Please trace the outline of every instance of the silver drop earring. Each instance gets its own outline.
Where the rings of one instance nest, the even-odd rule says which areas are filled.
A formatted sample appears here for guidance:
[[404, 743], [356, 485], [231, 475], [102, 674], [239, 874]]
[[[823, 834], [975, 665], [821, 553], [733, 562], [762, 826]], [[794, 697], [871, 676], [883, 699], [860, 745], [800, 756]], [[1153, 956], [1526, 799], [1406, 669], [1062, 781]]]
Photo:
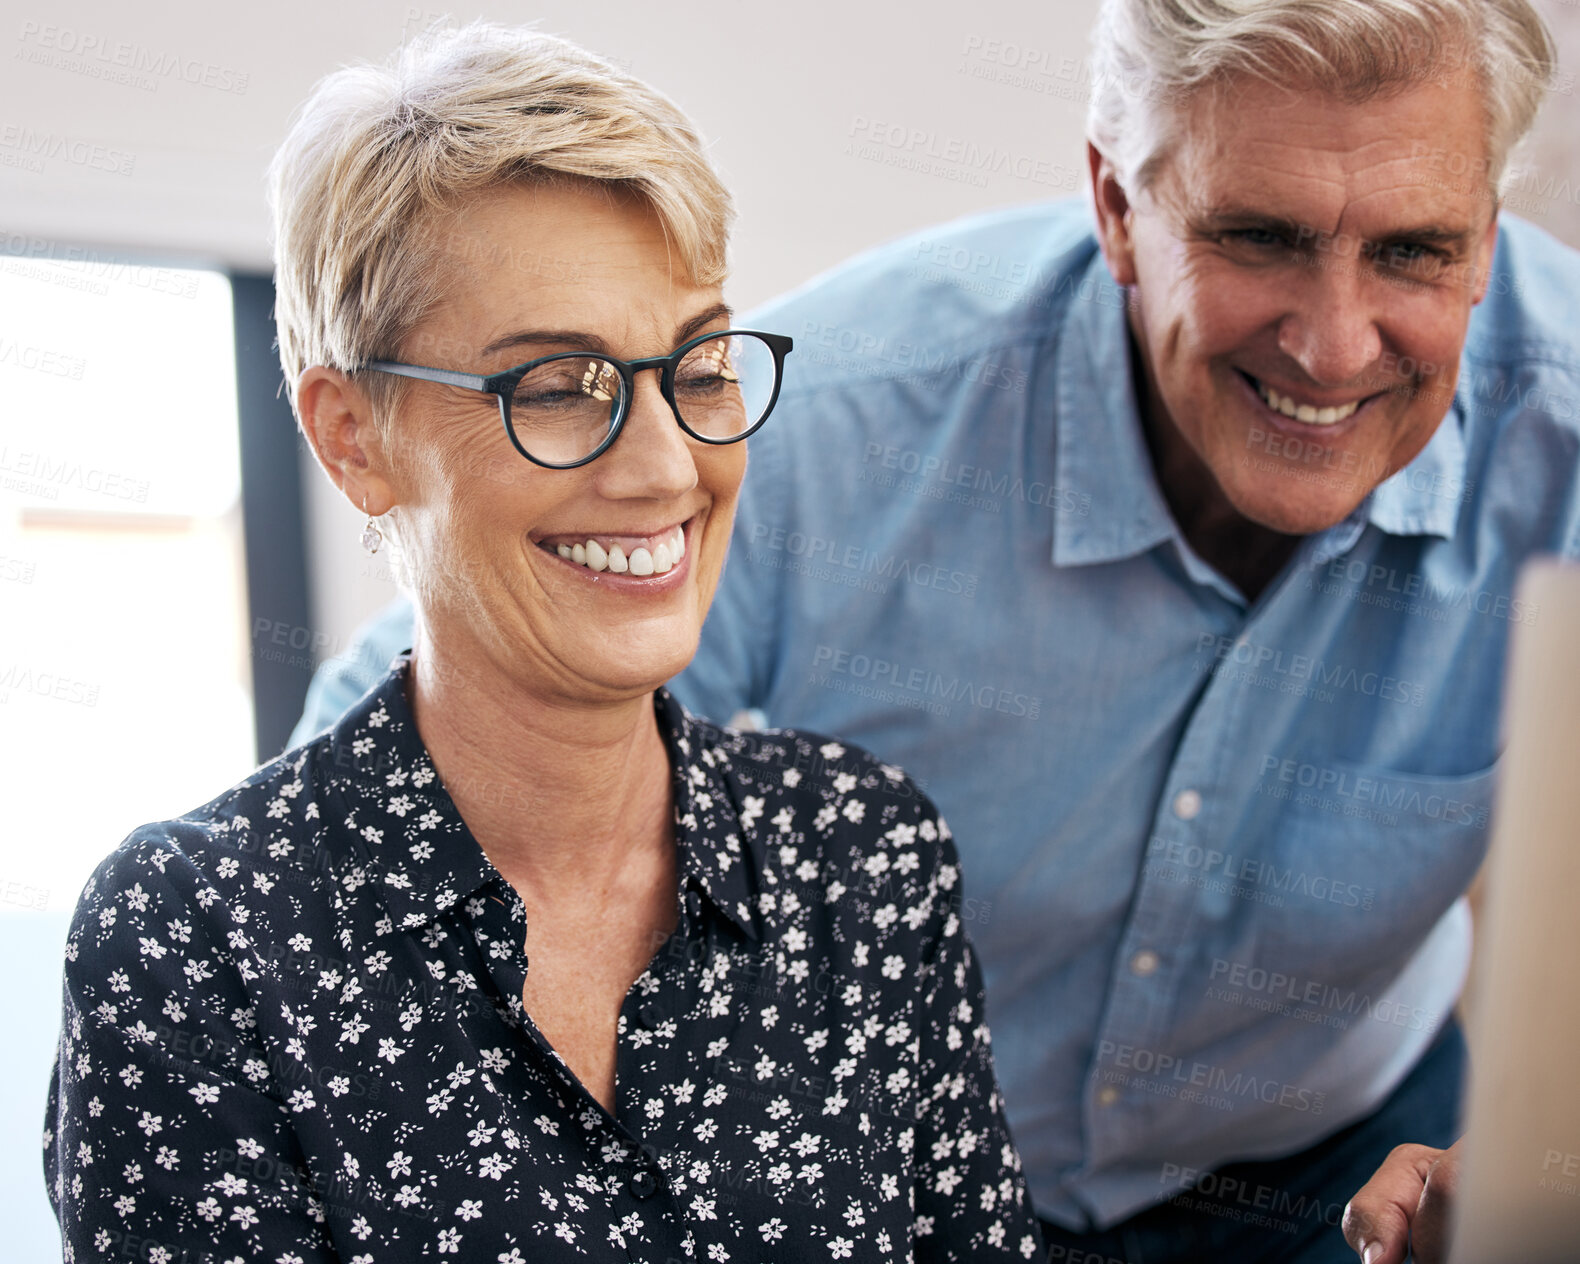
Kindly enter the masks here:
[[[369, 514], [361, 536], [361, 544], [370, 555], [377, 553], [383, 541], [383, 535], [377, 526], [373, 517]], [[364, 512], [367, 513], [366, 496], [364, 496]]]

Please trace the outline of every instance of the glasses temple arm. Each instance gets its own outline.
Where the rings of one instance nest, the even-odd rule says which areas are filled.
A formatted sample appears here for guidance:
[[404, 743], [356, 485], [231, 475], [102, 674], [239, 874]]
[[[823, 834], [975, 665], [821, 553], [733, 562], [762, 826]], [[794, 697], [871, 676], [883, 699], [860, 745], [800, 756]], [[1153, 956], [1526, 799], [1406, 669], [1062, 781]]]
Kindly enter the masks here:
[[366, 368], [401, 376], [480, 391], [488, 391], [488, 377], [441, 369], [410, 365], [387, 361], [371, 361]]

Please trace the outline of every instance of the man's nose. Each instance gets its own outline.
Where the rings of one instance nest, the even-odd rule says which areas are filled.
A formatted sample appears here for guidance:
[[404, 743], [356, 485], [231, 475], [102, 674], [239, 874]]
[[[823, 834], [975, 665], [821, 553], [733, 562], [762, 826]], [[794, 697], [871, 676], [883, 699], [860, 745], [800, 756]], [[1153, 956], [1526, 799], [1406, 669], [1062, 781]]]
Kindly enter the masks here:
[[1290, 309], [1279, 323], [1278, 344], [1283, 352], [1296, 362], [1314, 384], [1335, 389], [1357, 382], [1378, 360], [1382, 347], [1377, 308], [1378, 297], [1360, 274], [1367, 266], [1365, 260], [1333, 259], [1328, 267], [1312, 267], [1310, 276], [1294, 288]]

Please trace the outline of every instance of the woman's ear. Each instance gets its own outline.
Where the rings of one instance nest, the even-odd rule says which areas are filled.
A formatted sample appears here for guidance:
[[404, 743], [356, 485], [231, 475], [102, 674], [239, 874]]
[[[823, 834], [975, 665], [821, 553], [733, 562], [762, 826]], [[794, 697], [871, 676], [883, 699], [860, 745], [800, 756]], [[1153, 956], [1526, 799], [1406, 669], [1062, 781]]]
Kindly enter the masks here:
[[358, 510], [376, 517], [388, 511], [396, 503], [386, 464], [383, 443], [373, 420], [371, 403], [362, 388], [342, 371], [316, 365], [301, 372], [296, 389], [297, 414], [315, 457], [333, 482]]
[[1088, 141], [1088, 161], [1099, 243], [1110, 271], [1116, 283], [1122, 286], [1135, 285], [1136, 279], [1129, 201], [1112, 162]]

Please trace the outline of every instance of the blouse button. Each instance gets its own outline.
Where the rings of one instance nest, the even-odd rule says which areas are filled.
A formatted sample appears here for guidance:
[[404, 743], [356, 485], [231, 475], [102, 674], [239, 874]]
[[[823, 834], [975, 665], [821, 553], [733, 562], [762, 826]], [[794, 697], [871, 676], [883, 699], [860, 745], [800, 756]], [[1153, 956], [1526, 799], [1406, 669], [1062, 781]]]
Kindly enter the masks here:
[[645, 1029], [652, 1030], [659, 1026], [664, 1020], [664, 1014], [660, 1006], [650, 1001], [641, 1004], [637, 1012], [638, 1020]]
[[657, 1178], [649, 1171], [644, 1169], [633, 1175], [629, 1183], [629, 1188], [632, 1195], [641, 1201], [650, 1197], [657, 1189]]

